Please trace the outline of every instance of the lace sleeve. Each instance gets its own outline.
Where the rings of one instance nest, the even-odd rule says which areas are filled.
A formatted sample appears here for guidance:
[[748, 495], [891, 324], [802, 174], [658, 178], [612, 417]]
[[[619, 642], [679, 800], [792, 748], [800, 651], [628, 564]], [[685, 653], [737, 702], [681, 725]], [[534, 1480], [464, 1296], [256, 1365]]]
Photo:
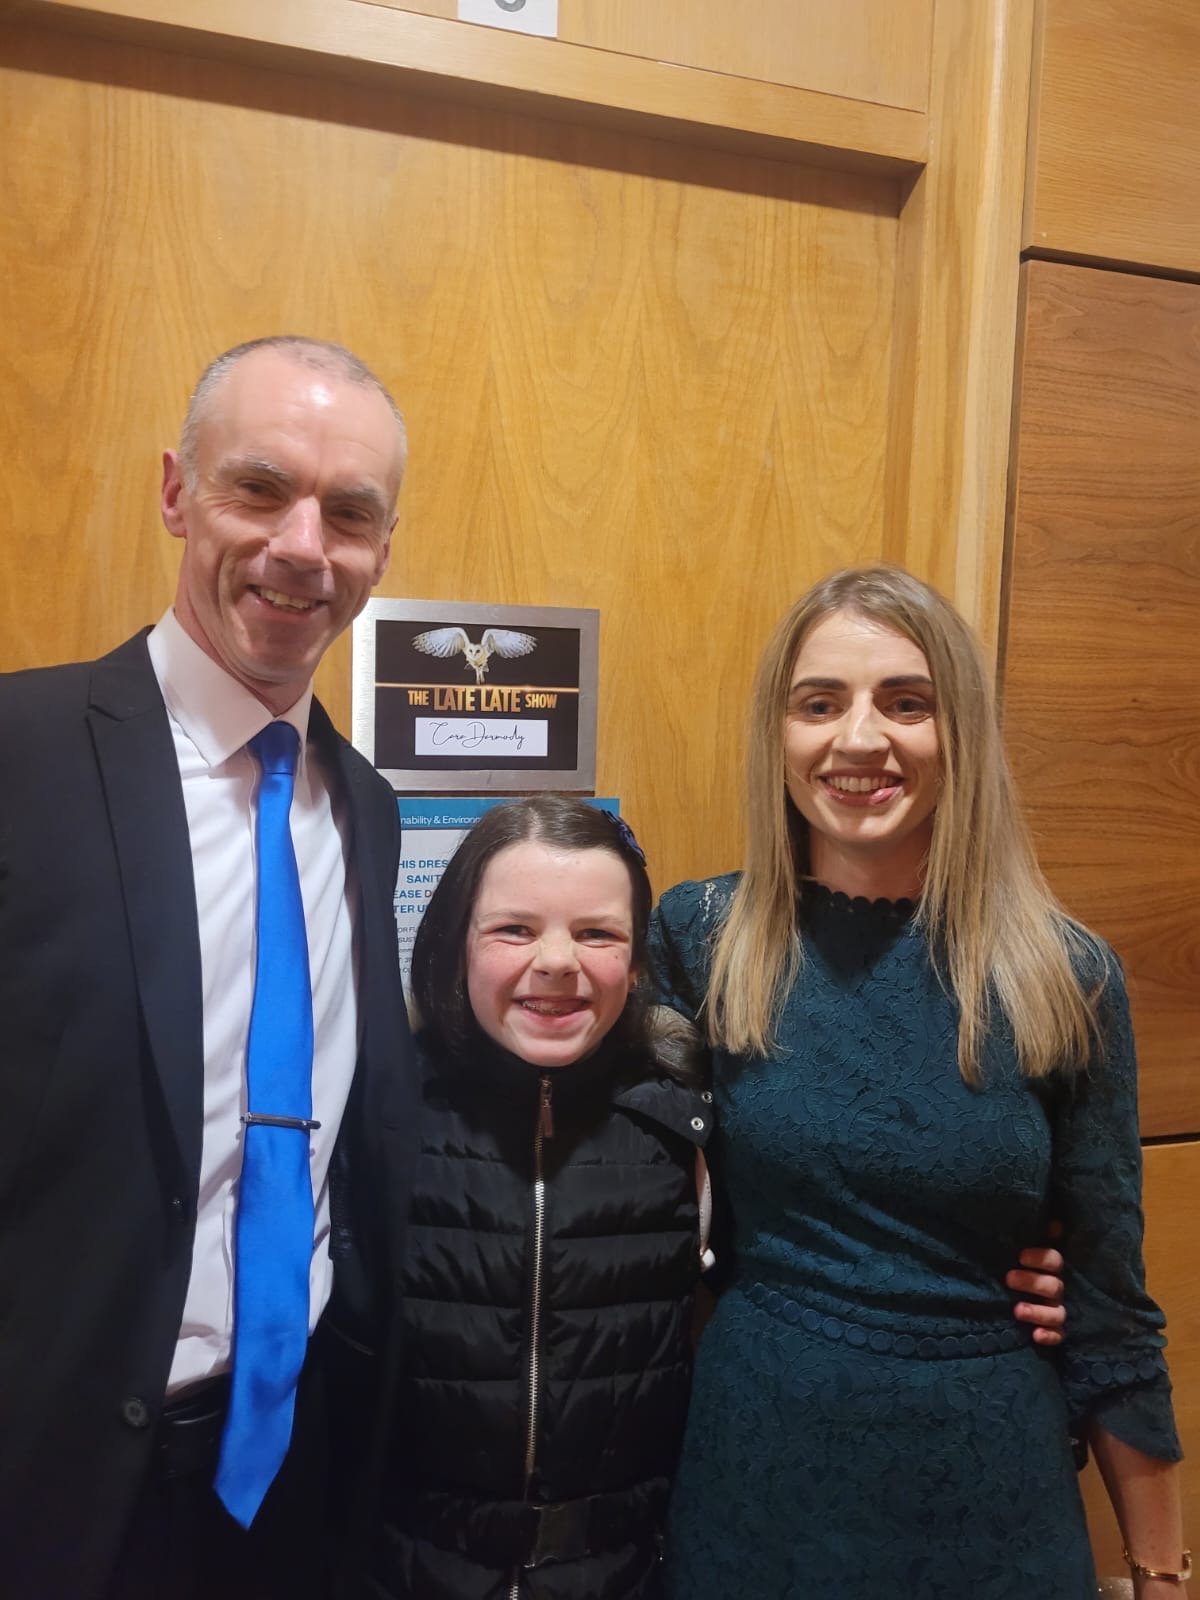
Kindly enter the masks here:
[[1063, 1220], [1067, 1318], [1064, 1376], [1073, 1432], [1082, 1440], [1093, 1422], [1144, 1454], [1171, 1461], [1181, 1458], [1165, 1361], [1162, 1311], [1146, 1293], [1142, 1254], [1141, 1159], [1137, 1120], [1136, 1060], [1127, 996], [1119, 961], [1110, 952], [1099, 1008], [1099, 1039], [1090, 1068], [1066, 1088], [1054, 1112], [1054, 1214]]

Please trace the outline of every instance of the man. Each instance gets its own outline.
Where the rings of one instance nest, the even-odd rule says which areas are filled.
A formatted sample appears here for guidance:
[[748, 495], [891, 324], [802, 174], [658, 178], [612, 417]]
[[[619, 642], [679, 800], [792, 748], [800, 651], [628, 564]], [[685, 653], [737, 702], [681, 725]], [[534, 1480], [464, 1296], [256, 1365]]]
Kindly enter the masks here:
[[[391, 902], [400, 841], [394, 796], [312, 700], [311, 675], [325, 650], [359, 612], [386, 569], [405, 455], [404, 424], [386, 391], [358, 359], [338, 347], [287, 337], [258, 341], [219, 356], [198, 384], [177, 450], [164, 453], [162, 517], [183, 548], [175, 605], [157, 625], [100, 660], [0, 677], [0, 1017], [0, 1589], [12, 1600], [134, 1600], [307, 1594], [318, 1587], [325, 1443], [314, 1332], [331, 1291], [331, 1205], [340, 1217], [356, 1171], [384, 1172], [372, 1206], [402, 1218], [415, 1116]], [[290, 1243], [274, 1241], [285, 1188]]]

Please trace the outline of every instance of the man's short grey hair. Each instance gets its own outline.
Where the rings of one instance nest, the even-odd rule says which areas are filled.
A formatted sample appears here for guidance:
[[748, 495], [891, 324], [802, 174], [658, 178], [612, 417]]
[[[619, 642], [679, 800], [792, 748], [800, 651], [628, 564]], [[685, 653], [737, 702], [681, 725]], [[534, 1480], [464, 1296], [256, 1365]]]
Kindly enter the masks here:
[[233, 367], [247, 356], [259, 350], [274, 349], [300, 364], [375, 391], [385, 400], [396, 422], [400, 445], [400, 461], [402, 471], [407, 455], [407, 434], [403, 416], [394, 398], [378, 377], [361, 359], [340, 344], [299, 335], [275, 335], [244, 342], [218, 355], [204, 370], [191, 396], [181, 431], [178, 454], [184, 482], [189, 491], [195, 488], [199, 429], [210, 410], [213, 397]]

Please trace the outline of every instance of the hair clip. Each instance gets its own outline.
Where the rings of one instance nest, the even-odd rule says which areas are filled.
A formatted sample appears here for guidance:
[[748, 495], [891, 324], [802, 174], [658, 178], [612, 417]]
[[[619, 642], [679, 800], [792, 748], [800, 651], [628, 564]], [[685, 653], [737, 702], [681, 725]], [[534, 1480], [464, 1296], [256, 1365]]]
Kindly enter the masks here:
[[603, 811], [602, 813], [615, 828], [621, 840], [637, 859], [644, 869], [646, 865], [646, 856], [629, 825], [618, 813]]

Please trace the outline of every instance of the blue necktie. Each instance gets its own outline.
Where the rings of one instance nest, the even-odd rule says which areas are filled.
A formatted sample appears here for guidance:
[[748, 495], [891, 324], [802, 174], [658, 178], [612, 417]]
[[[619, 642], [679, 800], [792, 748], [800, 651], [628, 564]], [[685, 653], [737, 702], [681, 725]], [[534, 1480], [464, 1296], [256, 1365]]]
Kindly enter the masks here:
[[297, 1381], [306, 1354], [309, 1314], [309, 1273], [313, 1248], [314, 1208], [309, 1161], [313, 1033], [311, 992], [303, 905], [289, 822], [300, 736], [289, 723], [273, 722], [248, 744], [262, 766], [257, 812], [256, 974], [247, 1053], [247, 1110], [237, 1205], [232, 1383], [214, 1488], [240, 1525], [249, 1527], [286, 1454], [291, 1434]]

